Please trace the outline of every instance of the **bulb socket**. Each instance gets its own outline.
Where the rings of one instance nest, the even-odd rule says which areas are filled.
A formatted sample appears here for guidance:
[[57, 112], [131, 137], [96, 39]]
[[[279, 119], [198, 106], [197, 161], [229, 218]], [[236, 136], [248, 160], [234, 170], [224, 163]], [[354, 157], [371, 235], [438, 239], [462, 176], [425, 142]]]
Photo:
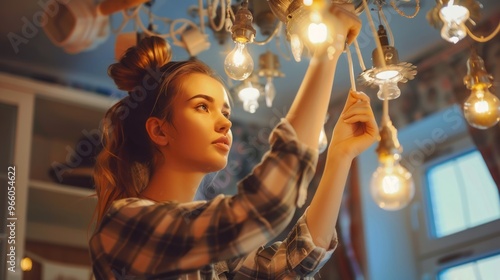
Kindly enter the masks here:
[[284, 77], [284, 75], [280, 70], [280, 64], [279, 59], [277, 55], [269, 51], [267, 51], [259, 56], [259, 68], [258, 76], [271, 77]]
[[382, 61], [385, 60], [385, 65], [395, 65], [399, 63], [399, 57], [397, 49], [389, 44], [386, 30], [383, 25], [379, 25], [378, 33], [378, 37], [380, 41], [382, 47], [383, 57], [379, 56], [377, 49], [373, 49], [372, 56], [373, 66], [377, 68], [382, 68], [384, 65]]
[[243, 2], [237, 12], [235, 16], [235, 21], [233, 26], [231, 30], [232, 36], [233, 41], [241, 43], [249, 43], [253, 42], [256, 32], [252, 25], [253, 17], [252, 13], [248, 9], [248, 2]]
[[397, 129], [393, 126], [391, 121], [388, 121], [381, 127], [379, 132], [380, 136], [380, 140], [378, 146], [376, 150], [380, 162], [387, 162], [392, 161], [399, 160], [402, 152], [402, 148], [398, 140], [397, 135]]
[[478, 55], [476, 50], [473, 49], [469, 58], [467, 61], [467, 70], [468, 68], [467, 74], [464, 78], [464, 83], [468, 89], [482, 89], [491, 87], [493, 78], [486, 70], [484, 64], [484, 60]]

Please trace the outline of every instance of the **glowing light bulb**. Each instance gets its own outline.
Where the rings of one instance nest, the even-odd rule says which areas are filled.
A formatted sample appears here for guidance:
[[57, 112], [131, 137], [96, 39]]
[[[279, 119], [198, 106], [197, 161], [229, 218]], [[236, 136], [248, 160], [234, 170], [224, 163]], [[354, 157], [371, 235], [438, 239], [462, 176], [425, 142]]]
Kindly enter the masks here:
[[308, 37], [309, 41], [313, 44], [320, 44], [325, 42], [327, 38], [328, 32], [326, 24], [325, 25], [322, 21], [321, 16], [317, 11], [312, 11], [310, 15], [310, 22], [308, 28]]
[[224, 64], [225, 71], [228, 76], [232, 79], [237, 80], [243, 80], [249, 77], [253, 70], [254, 66], [253, 60], [248, 51], [244, 43], [236, 42], [235, 48], [226, 56]]
[[415, 191], [412, 176], [410, 172], [402, 166], [400, 165], [398, 160], [394, 161], [382, 162], [381, 163], [372, 176], [371, 183], [371, 194], [376, 204], [382, 209], [394, 211], [401, 209], [407, 205], [412, 200]]
[[319, 154], [323, 153], [326, 149], [328, 145], [328, 140], [325, 132], [324, 127], [323, 127], [320, 133], [319, 138], [318, 150]]
[[304, 47], [302, 42], [300, 38], [297, 34], [292, 34], [290, 39], [291, 41], [291, 50], [294, 58], [296, 62], [300, 62], [302, 53]]
[[471, 90], [471, 94], [464, 104], [464, 115], [469, 124], [474, 127], [480, 129], [486, 129], [491, 127], [497, 124], [500, 120], [500, 102], [498, 98], [490, 92], [488, 88], [479, 88]]
[[267, 81], [264, 90], [265, 90], [265, 94], [266, 106], [268, 107], [272, 107], [272, 104], [276, 94], [276, 90], [272, 80], [272, 77], [267, 77]]
[[253, 87], [252, 86], [250, 82], [247, 87], [244, 88], [239, 91], [238, 95], [240, 99], [243, 103], [243, 106], [244, 110], [250, 113], [255, 113], [258, 107], [259, 107], [258, 100], [260, 93], [258, 89]]
[[22, 271], [31, 271], [32, 269], [32, 260], [28, 257], [23, 257], [20, 262], [20, 266]]
[[381, 100], [385, 100], [386, 98], [389, 100], [395, 99], [399, 97], [401, 93], [401, 91], [398, 86], [396, 82], [390, 81], [386, 82], [379, 85], [379, 90], [377, 94], [378, 98]]
[[467, 30], [465, 25], [465, 21], [469, 18], [469, 11], [466, 7], [458, 5], [453, 5], [453, 1], [450, 1], [448, 5], [441, 8], [439, 14], [444, 24], [441, 30], [441, 37], [446, 40], [455, 44], [462, 39], [467, 35]]
[[313, 0], [303, 0], [303, 4], [306, 6], [311, 6], [313, 4]]

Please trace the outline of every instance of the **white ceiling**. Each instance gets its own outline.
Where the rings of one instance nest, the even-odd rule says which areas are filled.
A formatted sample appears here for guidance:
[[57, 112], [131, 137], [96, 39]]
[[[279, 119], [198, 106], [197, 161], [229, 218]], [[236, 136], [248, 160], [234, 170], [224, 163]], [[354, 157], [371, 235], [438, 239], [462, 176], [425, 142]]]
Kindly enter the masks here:
[[[89, 89], [98, 88], [102, 91], [113, 91], [114, 86], [106, 73], [108, 65], [114, 62], [115, 34], [111, 34], [104, 43], [92, 50], [72, 55], [53, 45], [39, 26], [27, 36], [22, 34], [27, 22], [33, 22], [33, 16], [41, 11], [38, 1], [28, 0], [3, 0], [0, 4], [0, 17], [2, 21], [0, 28], [0, 70], [16, 73], [31, 73], [64, 83], [80, 84]], [[403, 18], [387, 5], [384, 11], [394, 35], [395, 45], [399, 52], [400, 60], [412, 62], [436, 47], [449, 44], [440, 38], [439, 31], [432, 28], [426, 21], [426, 14], [435, 4], [435, 0], [420, 0], [421, 10], [414, 19]], [[304, 74], [308, 63], [306, 58], [300, 63], [286, 60], [280, 55], [281, 67], [287, 77], [275, 79], [277, 94], [274, 107], [280, 112], [285, 112], [290, 104]], [[154, 13], [172, 18], [190, 18], [187, 12], [188, 8], [199, 3], [195, 0], [156, 0], [153, 9]], [[219, 45], [210, 30], [206, 29], [211, 41], [211, 48], [197, 57], [212, 67], [222, 76], [226, 77], [222, 67], [225, 53], [233, 48], [233, 44]], [[243, 111], [237, 102], [233, 115], [236, 120], [265, 124], [277, 111], [267, 108], [262, 101], [261, 106], [254, 115]], [[366, 66], [371, 67], [371, 53], [375, 46], [364, 12], [360, 16], [363, 22], [363, 29], [358, 39]], [[349, 86], [349, 79], [346, 60], [344, 55], [339, 63], [334, 89], [333, 98], [343, 98]], [[250, 52], [254, 58], [256, 70], [258, 66], [258, 55], [269, 49], [276, 52], [276, 45], [274, 41], [265, 46], [250, 45]], [[500, 9], [499, 0], [482, 0], [484, 14], [490, 14]], [[19, 44], [17, 53], [9, 40], [9, 34], [18, 34], [27, 40]], [[174, 47], [174, 60], [188, 59], [188, 53], [182, 48]], [[111, 26], [117, 28], [123, 19], [118, 12], [111, 17]], [[414, 4], [402, 9], [408, 14], [413, 14]], [[355, 74], [360, 72], [358, 60], [354, 56]], [[282, 40], [282, 52], [287, 52], [286, 42]], [[128, 24], [125, 31], [133, 31], [133, 24]], [[416, 0], [409, 0], [411, 4]], [[377, 14], [373, 13], [375, 20]], [[398, 0], [403, 2], [408, 0]]]

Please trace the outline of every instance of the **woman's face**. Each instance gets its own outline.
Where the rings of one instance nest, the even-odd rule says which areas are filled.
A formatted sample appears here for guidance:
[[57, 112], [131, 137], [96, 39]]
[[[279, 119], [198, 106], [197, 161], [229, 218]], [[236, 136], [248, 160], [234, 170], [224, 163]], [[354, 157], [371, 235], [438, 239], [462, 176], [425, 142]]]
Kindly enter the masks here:
[[169, 142], [167, 146], [167, 161], [173, 163], [174, 167], [184, 171], [207, 172], [212, 172], [220, 170], [226, 166], [229, 152], [232, 143], [232, 139], [229, 102], [227, 93], [223, 85], [215, 79], [207, 75], [199, 73], [192, 73], [182, 79], [180, 86], [180, 91], [173, 101], [173, 126], [169, 125], [168, 133], [169, 137]]

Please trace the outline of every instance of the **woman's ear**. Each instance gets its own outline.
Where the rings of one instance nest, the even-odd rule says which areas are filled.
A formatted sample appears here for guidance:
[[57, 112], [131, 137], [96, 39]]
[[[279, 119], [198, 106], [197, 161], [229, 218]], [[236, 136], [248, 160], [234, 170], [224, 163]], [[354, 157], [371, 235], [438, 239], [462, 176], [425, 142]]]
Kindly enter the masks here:
[[157, 145], [161, 146], [165, 146], [167, 145], [169, 141], [169, 137], [167, 133], [167, 123], [163, 120], [158, 119], [160, 118], [154, 117], [149, 117], [146, 122], [146, 129], [150, 139]]

